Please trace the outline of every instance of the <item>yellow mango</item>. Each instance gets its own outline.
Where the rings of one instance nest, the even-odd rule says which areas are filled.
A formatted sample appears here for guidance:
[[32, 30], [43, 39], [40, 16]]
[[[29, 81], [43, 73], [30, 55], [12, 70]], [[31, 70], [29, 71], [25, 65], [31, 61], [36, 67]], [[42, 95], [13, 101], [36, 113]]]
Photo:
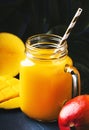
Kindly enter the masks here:
[[9, 76], [0, 76], [0, 90], [6, 87], [7, 87], [7, 81], [11, 78], [13, 77]]
[[14, 78], [10, 76], [0, 76], [0, 90], [8, 86], [12, 86], [14, 83], [15, 85], [18, 84], [19, 80], [16, 78]]
[[10, 78], [6, 78], [5, 80], [5, 77], [1, 77], [3, 78], [0, 78], [0, 102], [3, 102], [12, 98], [19, 96], [19, 87], [20, 83], [19, 79], [13, 78], [14, 77]]
[[0, 108], [7, 109], [13, 109], [21, 107], [20, 106], [20, 102], [19, 104], [20, 100], [20, 97], [18, 96], [19, 97], [12, 98], [8, 100], [1, 103], [0, 104]]
[[23, 42], [20, 38], [13, 34], [5, 32], [1, 32], [0, 35], [0, 74], [1, 76], [4, 75], [16, 76], [19, 72], [20, 68], [20, 62], [25, 56], [25, 46]]

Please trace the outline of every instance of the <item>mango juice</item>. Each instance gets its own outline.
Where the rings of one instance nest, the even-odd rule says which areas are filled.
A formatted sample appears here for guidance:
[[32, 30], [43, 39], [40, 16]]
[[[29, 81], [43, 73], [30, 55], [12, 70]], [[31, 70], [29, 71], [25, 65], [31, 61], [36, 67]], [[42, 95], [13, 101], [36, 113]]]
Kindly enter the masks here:
[[[72, 93], [73, 91], [75, 96], [78, 89], [77, 88], [77, 79], [73, 70], [73, 68], [71, 69], [69, 68], [74, 66], [73, 65], [72, 59], [68, 56], [67, 43], [65, 42], [61, 45], [57, 46], [60, 42], [60, 36], [54, 35], [42, 34], [40, 35], [36, 35], [29, 38], [28, 39], [26, 43], [26, 59], [25, 59], [21, 62], [20, 71], [20, 100], [21, 98], [20, 104], [21, 110], [28, 116], [37, 120], [46, 121], [53, 121], [57, 119], [61, 108], [66, 101], [72, 98]], [[70, 66], [66, 72], [66, 66]]]
[[72, 84], [71, 75], [67, 73], [64, 72], [64, 68], [66, 64], [68, 64], [72, 65], [72, 61], [71, 60], [68, 56], [63, 60], [51, 62], [43, 62], [40, 64], [39, 60], [38, 62], [34, 64], [31, 60], [30, 63], [28, 59], [27, 59], [21, 63], [21, 73], [20, 77], [21, 83], [21, 88], [20, 92], [21, 96], [21, 109], [29, 116], [36, 119], [41, 120], [52, 120], [57, 119], [58, 114], [61, 108], [65, 101], [69, 100], [71, 97], [72, 90], [71, 89]]

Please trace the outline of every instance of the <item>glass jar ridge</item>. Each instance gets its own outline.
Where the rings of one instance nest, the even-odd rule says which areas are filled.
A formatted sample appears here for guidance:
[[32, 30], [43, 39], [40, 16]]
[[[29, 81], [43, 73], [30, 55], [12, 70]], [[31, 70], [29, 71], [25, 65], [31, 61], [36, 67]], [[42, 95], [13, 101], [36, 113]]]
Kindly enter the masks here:
[[62, 37], [57, 35], [51, 34], [38, 34], [33, 36], [32, 36], [27, 39], [26, 44], [26, 53], [27, 57], [38, 59], [43, 60], [51, 60], [60, 58], [66, 56], [68, 53], [67, 46], [68, 48], [67, 43], [67, 41], [66, 41], [61, 45], [60, 46], [60, 41]]

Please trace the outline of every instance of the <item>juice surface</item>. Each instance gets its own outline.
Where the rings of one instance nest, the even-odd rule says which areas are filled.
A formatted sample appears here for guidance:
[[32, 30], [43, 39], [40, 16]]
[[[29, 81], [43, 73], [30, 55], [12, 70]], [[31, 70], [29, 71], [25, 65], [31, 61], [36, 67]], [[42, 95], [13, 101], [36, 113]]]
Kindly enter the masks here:
[[48, 61], [43, 61], [35, 60], [35, 62], [32, 60], [26, 59], [23, 61], [21, 63], [20, 79], [21, 85], [20, 89], [21, 103], [21, 107], [22, 111], [28, 115], [30, 117], [39, 120], [48, 121], [52, 121], [58, 118], [58, 115], [61, 108], [64, 103], [71, 98], [72, 90], [72, 79], [70, 74], [65, 72], [64, 71], [65, 65], [67, 64], [72, 65], [72, 61], [69, 56], [65, 56], [65, 57], [58, 60]]

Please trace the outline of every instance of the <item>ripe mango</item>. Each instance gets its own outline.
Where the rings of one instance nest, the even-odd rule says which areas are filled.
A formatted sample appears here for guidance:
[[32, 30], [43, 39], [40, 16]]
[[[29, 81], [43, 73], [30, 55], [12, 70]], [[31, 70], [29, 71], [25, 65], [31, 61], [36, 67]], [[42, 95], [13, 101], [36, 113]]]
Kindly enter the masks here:
[[[10, 108], [14, 108], [15, 106], [15, 109], [18, 105], [18, 100], [20, 100], [16, 97], [19, 97], [19, 90], [20, 80], [19, 79], [8, 76], [7, 77], [3, 76], [0, 76], [0, 106], [4, 108], [4, 107], [7, 108], [5, 107]], [[11, 107], [10, 104], [13, 104]]]
[[20, 83], [19, 79], [14, 78], [18, 73], [19, 75], [20, 65], [21, 60], [25, 58], [25, 46], [22, 40], [17, 36], [13, 34], [5, 32], [1, 32], [0, 35], [0, 108], [4, 108], [8, 109], [11, 108], [15, 108], [19, 107], [19, 87]]
[[20, 106], [20, 102], [19, 104], [20, 99], [19, 95], [18, 97], [12, 98], [8, 100], [1, 103], [0, 104], [0, 108], [7, 109], [13, 109], [21, 107]]
[[1, 32], [0, 35], [0, 74], [1, 76], [5, 75], [16, 76], [19, 72], [20, 66], [20, 62], [25, 56], [25, 46], [23, 42], [20, 38], [13, 34], [5, 32]]

